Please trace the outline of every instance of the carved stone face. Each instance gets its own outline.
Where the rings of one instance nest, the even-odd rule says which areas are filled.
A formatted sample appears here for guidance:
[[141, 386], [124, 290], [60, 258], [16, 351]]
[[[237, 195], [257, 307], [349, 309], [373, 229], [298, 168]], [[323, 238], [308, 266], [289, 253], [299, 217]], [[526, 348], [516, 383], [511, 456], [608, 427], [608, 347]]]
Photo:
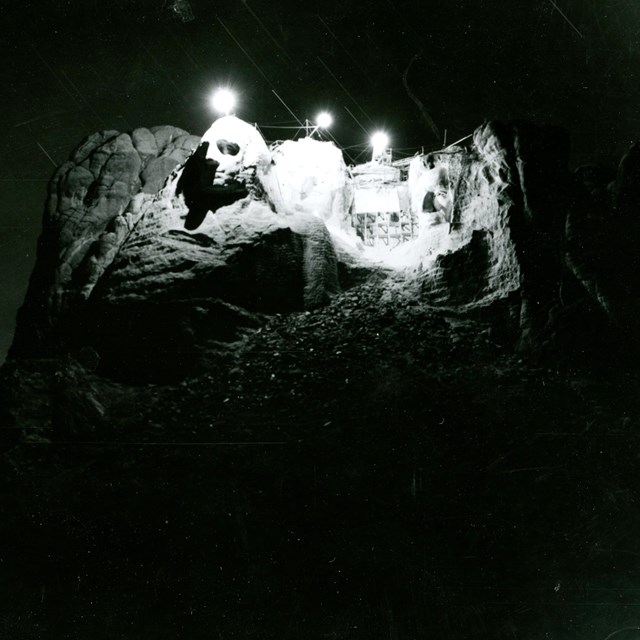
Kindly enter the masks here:
[[450, 186], [450, 179], [446, 167], [432, 163], [426, 165], [419, 156], [410, 164], [409, 179], [412, 202], [411, 206], [414, 213], [423, 212], [427, 213], [442, 212], [445, 217], [450, 218], [453, 206], [453, 196]]
[[237, 179], [244, 173], [257, 167], [267, 165], [270, 161], [270, 153], [260, 133], [251, 125], [233, 116], [225, 116], [215, 121], [203, 136], [202, 142], [210, 142], [206, 157], [219, 163], [216, 179], [216, 183], [232, 179]]

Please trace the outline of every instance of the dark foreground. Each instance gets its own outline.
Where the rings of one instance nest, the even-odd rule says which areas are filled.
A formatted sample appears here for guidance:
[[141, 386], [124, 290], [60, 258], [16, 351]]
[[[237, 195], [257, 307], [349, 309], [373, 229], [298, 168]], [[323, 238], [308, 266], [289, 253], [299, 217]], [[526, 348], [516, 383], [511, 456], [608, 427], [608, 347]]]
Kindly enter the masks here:
[[128, 384], [96, 377], [93, 382], [107, 409], [105, 425], [90, 436], [57, 434], [57, 443], [39, 433], [7, 451], [3, 459], [0, 577], [0, 628], [5, 638], [152, 639], [249, 638], [447, 639], [480, 638], [632, 640], [640, 623], [640, 444], [637, 375], [600, 367], [598, 371], [522, 361], [483, 320], [427, 310], [402, 289], [402, 283], [373, 282], [351, 290], [323, 311], [272, 318], [246, 342], [222, 353], [203, 374], [173, 384]]

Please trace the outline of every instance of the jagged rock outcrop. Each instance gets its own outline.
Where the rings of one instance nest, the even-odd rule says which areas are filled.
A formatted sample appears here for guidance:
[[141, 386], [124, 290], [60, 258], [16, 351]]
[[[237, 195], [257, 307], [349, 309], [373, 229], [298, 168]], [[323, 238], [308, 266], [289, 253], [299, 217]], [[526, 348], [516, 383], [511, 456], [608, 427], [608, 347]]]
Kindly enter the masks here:
[[606, 351], [615, 341], [626, 349], [637, 350], [640, 326], [636, 318], [638, 285], [637, 252], [639, 233], [640, 195], [637, 191], [638, 155], [635, 146], [622, 161], [615, 181], [607, 184], [607, 171], [583, 166], [572, 176], [568, 169], [568, 135], [556, 127], [539, 127], [522, 121], [508, 125], [493, 122], [476, 129], [471, 147], [458, 153], [454, 164], [444, 153], [431, 159], [437, 165], [446, 166], [454, 186], [454, 209], [446, 245], [422, 276], [422, 293], [435, 304], [470, 309], [507, 299], [512, 331], [520, 348], [535, 351], [546, 346], [555, 351], [589, 352], [597, 345]]
[[559, 299], [559, 286], [563, 269], [561, 259], [562, 232], [568, 189], [567, 155], [568, 147], [566, 136], [560, 130], [540, 128], [524, 123], [505, 125], [496, 122], [483, 125], [474, 132], [471, 148], [431, 156], [430, 163], [447, 168], [452, 187], [454, 202], [446, 250], [439, 253], [422, 278], [422, 294], [435, 304], [470, 310], [488, 306], [496, 302], [507, 303], [502, 313], [507, 314], [513, 340], [522, 348], [538, 348], [549, 339], [549, 318]]
[[59, 167], [49, 185], [41, 236], [39, 240], [37, 261], [24, 304], [19, 314], [15, 339], [10, 355], [43, 354], [43, 350], [55, 349], [57, 340], [55, 329], [62, 317], [69, 314], [79, 302], [87, 298], [95, 284], [143, 213], [135, 198], [138, 193], [156, 193], [174, 168], [184, 162], [199, 142], [199, 137], [190, 135], [184, 130], [170, 126], [148, 128], [138, 128], [130, 134], [108, 131], [96, 133], [85, 139], [71, 155], [69, 160]]
[[[185, 227], [190, 205], [177, 190], [181, 169], [170, 172], [160, 150], [170, 131], [97, 136], [93, 162], [121, 177], [95, 186], [91, 151], [52, 186], [56, 198], [66, 198], [66, 216], [50, 214], [26, 308], [32, 324], [21, 324], [13, 358], [0, 369], [0, 443], [3, 561], [6, 637], [211, 637], [334, 637], [544, 637], [550, 635], [605, 637], [632, 606], [639, 559], [636, 453], [629, 445], [639, 418], [637, 368], [598, 370], [599, 357], [577, 366], [560, 351], [566, 345], [587, 351], [615, 326], [622, 346], [633, 345], [638, 215], [635, 152], [625, 159], [613, 185], [605, 174], [566, 171], [566, 138], [552, 129], [494, 123], [480, 127], [470, 148], [436, 160], [447, 164], [449, 194], [426, 210], [447, 241], [428, 256], [429, 233], [411, 248], [421, 266], [403, 270], [371, 266], [340, 233], [335, 246], [317, 209], [303, 210], [316, 196], [314, 184], [288, 193], [303, 211], [283, 208], [270, 162], [251, 168], [239, 162], [229, 179], [243, 178], [247, 193], [224, 207], [212, 202], [195, 229]], [[605, 584], [609, 594], [605, 607], [576, 607], [575, 586]], [[353, 288], [336, 292], [336, 247]], [[240, 156], [240, 143], [212, 138], [217, 149]], [[548, 363], [515, 350], [516, 344], [535, 355], [548, 345], [554, 360]], [[317, 200], [327, 213], [346, 194]]]
[[[628, 343], [636, 343], [640, 337], [640, 328], [638, 320], [638, 308], [640, 285], [640, 261], [638, 248], [640, 241], [640, 148], [636, 143], [622, 159], [613, 180], [608, 172], [592, 168], [581, 168], [576, 175], [576, 184], [568, 211], [565, 232], [564, 258], [566, 266], [583, 294], [586, 293], [592, 315], [598, 314], [612, 323], [618, 338]], [[579, 292], [573, 292], [573, 299], [580, 302]], [[584, 312], [585, 304], [583, 300], [580, 308]]]
[[[203, 159], [214, 164], [216, 190], [230, 183], [243, 185], [214, 215], [200, 211], [195, 229], [186, 224], [192, 204], [180, 194], [181, 169], [201, 140], [173, 127], [139, 128], [129, 135], [103, 131], [86, 139], [58, 171], [51, 182], [37, 264], [20, 318], [11, 355], [47, 354], [89, 346], [100, 354], [102, 364], [109, 360], [140, 364], [165, 352], [193, 351], [198, 340], [238, 339], [237, 329], [256, 325], [246, 314], [288, 312], [323, 305], [338, 288], [338, 259], [324, 221], [345, 221], [352, 195], [344, 163], [334, 146], [311, 140], [281, 145], [272, 155], [255, 129], [232, 116], [218, 120], [204, 136]], [[423, 252], [420, 271], [413, 285], [419, 297], [431, 304], [463, 312], [498, 304], [508, 317], [513, 339], [522, 349], [536, 350], [543, 346], [579, 348], [612, 331], [632, 345], [640, 333], [636, 318], [638, 215], [638, 151], [635, 146], [622, 161], [615, 180], [608, 184], [606, 172], [584, 166], [572, 177], [568, 170], [568, 138], [562, 130], [520, 122], [507, 125], [493, 122], [477, 128], [471, 145], [430, 155], [425, 175], [447, 175], [441, 187], [451, 195], [436, 222], [417, 242], [413, 253]], [[340, 249], [342, 271], [353, 271], [352, 255]], [[317, 146], [319, 155], [313, 162], [308, 152], [305, 146]], [[213, 318], [219, 312], [225, 319], [217, 330]], [[438, 233], [441, 246], [434, 254], [432, 245]], [[305, 177], [300, 156], [310, 163]]]
[[508, 296], [521, 288], [521, 275], [511, 230], [511, 213], [512, 201], [508, 194], [510, 178], [505, 149], [496, 138], [491, 128], [485, 127], [475, 131], [472, 151], [459, 150], [455, 155], [435, 155], [431, 161], [436, 165], [432, 171], [444, 165], [449, 175], [454, 199], [447, 241], [448, 251], [440, 252], [422, 282], [423, 294], [435, 304], [460, 307], [485, 305]]
[[[67, 326], [65, 341], [79, 347], [78, 337], [101, 353], [103, 366], [125, 375], [132, 367], [139, 371], [144, 368], [166, 375], [172, 367], [178, 367], [179, 375], [207, 355], [207, 344], [240, 339], [243, 329], [259, 326], [258, 320], [248, 312], [267, 313], [298, 311], [322, 305], [337, 288], [336, 258], [328, 232], [320, 220], [311, 216], [280, 217], [264, 202], [246, 198], [209, 217], [194, 234], [185, 231], [180, 221], [187, 215], [186, 207], [171, 199], [154, 201], [154, 214], [144, 218], [123, 245], [108, 272], [100, 281], [90, 299]], [[148, 366], [155, 361], [161, 368]]]
[[[312, 308], [325, 303], [338, 288], [336, 257], [326, 226], [315, 212], [293, 210], [284, 202], [266, 144], [253, 127], [233, 117], [220, 118], [201, 139], [174, 128], [136, 129], [131, 135], [108, 132], [92, 135], [72, 155], [70, 161], [57, 171], [50, 186], [44, 232], [40, 240], [39, 259], [21, 315], [11, 356], [58, 354], [91, 346], [98, 354], [102, 369], [120, 361], [120, 374], [132, 368], [155, 370], [149, 363], [172, 354], [185, 365], [179, 354], [194, 352], [198, 341], [239, 339], [238, 329], [256, 325], [256, 319], [247, 319], [247, 312], [274, 313]], [[187, 224], [196, 195], [185, 198], [179, 185], [190, 162], [211, 162], [215, 177], [212, 188], [224, 193], [227, 183], [247, 185], [216, 205], [206, 202], [195, 226]], [[205, 150], [202, 158], [192, 153], [197, 147]]]

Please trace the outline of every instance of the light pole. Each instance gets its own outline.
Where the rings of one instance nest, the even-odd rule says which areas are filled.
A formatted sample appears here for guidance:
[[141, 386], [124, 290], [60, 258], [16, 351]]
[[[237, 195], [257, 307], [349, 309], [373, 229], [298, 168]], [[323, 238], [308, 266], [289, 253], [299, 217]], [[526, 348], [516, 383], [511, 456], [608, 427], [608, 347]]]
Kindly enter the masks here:
[[330, 113], [323, 111], [318, 114], [315, 119], [315, 127], [309, 119], [306, 119], [304, 124], [306, 135], [306, 137], [312, 137], [320, 129], [327, 129], [332, 125], [333, 119]]

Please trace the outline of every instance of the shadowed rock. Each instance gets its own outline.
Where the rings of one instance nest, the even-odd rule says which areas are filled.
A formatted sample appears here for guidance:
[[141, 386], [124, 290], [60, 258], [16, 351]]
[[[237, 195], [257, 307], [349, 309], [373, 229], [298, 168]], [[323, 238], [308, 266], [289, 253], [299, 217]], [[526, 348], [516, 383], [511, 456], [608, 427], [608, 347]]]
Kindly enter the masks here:
[[100, 132], [87, 137], [70, 156], [70, 160], [59, 167], [49, 185], [42, 232], [38, 244], [38, 256], [24, 304], [19, 313], [16, 334], [9, 357], [31, 353], [41, 353], [41, 349], [56, 348], [55, 328], [61, 316], [71, 313], [77, 304], [88, 297], [93, 287], [139, 219], [142, 213], [135, 196], [141, 192], [157, 192], [173, 169], [186, 160], [200, 139], [174, 127], [163, 127], [150, 129], [138, 128], [131, 135], [112, 131]]
[[[209, 143], [204, 141], [196, 150], [185, 164], [177, 184], [176, 195], [183, 195], [189, 211], [185, 221], [185, 229], [194, 230], [201, 225], [208, 211], [214, 213], [219, 209], [247, 196], [249, 192], [245, 184], [235, 180], [231, 180], [222, 185], [213, 184], [219, 164], [216, 160], [206, 157]], [[234, 143], [229, 143], [225, 140], [218, 142], [218, 148], [225, 153], [228, 149], [236, 150], [232, 155], [237, 155], [239, 147]]]

